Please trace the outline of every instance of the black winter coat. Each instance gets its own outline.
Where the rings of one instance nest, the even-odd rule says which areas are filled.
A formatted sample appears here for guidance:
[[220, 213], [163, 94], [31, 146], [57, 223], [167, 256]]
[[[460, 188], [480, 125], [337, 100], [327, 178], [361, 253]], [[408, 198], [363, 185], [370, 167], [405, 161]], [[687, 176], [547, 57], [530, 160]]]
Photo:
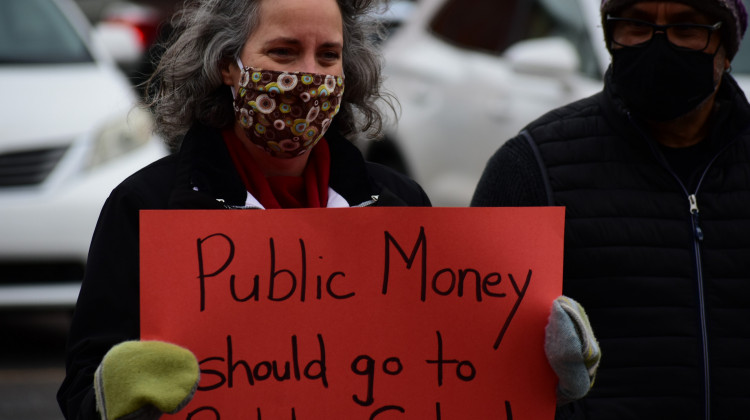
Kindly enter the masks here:
[[[139, 338], [139, 262], [138, 239], [139, 211], [151, 209], [222, 209], [243, 208], [248, 194], [233, 164], [219, 131], [197, 124], [187, 134], [179, 153], [165, 157], [134, 174], [115, 188], [103, 207], [91, 244], [86, 270], [69, 337], [66, 365], [67, 375], [58, 393], [58, 401], [66, 419], [98, 419], [93, 388], [93, 375], [106, 352], [118, 343]], [[365, 161], [356, 147], [330, 129], [326, 135], [331, 155], [330, 186], [352, 206], [368, 205], [379, 206], [430, 206], [429, 199], [417, 183], [383, 166]]]
[[679, 177], [657, 143], [647, 136], [642, 124], [623, 107], [606, 81], [603, 92], [549, 113], [528, 126], [519, 136], [507, 142], [490, 160], [474, 195], [472, 206], [512, 206], [557, 205], [566, 207], [565, 255], [563, 292], [586, 307], [602, 350], [601, 365], [593, 389], [585, 399], [558, 409], [558, 418], [593, 419], [733, 419], [750, 417], [750, 212], [750, 106], [732, 76], [725, 76], [719, 93], [713, 127], [693, 177]]

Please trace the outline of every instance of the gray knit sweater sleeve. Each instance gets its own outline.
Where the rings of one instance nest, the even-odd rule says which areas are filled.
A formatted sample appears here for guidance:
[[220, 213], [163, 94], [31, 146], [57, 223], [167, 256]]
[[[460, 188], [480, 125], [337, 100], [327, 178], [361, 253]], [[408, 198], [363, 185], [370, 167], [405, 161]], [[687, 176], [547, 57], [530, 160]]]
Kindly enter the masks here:
[[489, 160], [480, 179], [471, 203], [471, 207], [500, 207], [523, 206], [539, 206], [548, 205], [548, 201], [543, 173], [532, 144], [524, 133], [506, 142]]

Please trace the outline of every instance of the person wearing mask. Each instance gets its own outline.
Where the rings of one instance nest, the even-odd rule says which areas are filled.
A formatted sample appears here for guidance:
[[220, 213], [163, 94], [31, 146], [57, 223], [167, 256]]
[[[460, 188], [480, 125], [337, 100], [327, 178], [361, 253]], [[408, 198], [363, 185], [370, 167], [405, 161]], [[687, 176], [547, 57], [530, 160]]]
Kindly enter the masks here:
[[750, 317], [750, 104], [729, 71], [747, 26], [746, 10], [740, 0], [602, 0], [601, 20], [611, 60], [601, 92], [550, 112], [532, 122], [491, 156], [475, 191], [471, 206], [566, 206], [566, 220], [563, 292], [586, 307], [604, 355], [592, 393], [558, 410], [558, 418], [584, 419], [725, 419], [745, 417], [750, 410], [750, 328], [746, 322]]
[[[429, 199], [417, 183], [381, 165], [369, 163], [346, 137], [380, 129], [382, 118], [376, 101], [388, 98], [380, 92], [381, 68], [373, 31], [378, 27], [368, 16], [378, 0], [192, 0], [175, 15], [173, 32], [145, 89], [146, 103], [155, 117], [156, 129], [177, 152], [140, 170], [114, 189], [103, 208], [92, 240], [87, 265], [68, 340], [66, 376], [58, 392], [58, 402], [66, 419], [157, 419], [164, 413], [176, 413], [190, 401], [200, 379], [199, 365], [191, 351], [170, 343], [139, 340], [139, 211], [159, 209], [222, 209], [245, 210], [382, 206], [430, 206]], [[588, 391], [599, 351], [581, 308], [575, 302], [562, 297], [553, 304], [548, 330], [551, 361], [561, 374], [562, 395], [571, 399]]]

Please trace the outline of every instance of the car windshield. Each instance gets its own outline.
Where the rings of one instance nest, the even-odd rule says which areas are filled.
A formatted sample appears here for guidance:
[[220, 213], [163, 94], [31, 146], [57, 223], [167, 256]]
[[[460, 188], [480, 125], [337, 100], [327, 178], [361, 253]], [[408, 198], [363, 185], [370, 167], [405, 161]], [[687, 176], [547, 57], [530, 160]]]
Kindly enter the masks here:
[[52, 0], [0, 0], [0, 64], [58, 63], [68, 63], [91, 62], [92, 58], [85, 44], [72, 24]]

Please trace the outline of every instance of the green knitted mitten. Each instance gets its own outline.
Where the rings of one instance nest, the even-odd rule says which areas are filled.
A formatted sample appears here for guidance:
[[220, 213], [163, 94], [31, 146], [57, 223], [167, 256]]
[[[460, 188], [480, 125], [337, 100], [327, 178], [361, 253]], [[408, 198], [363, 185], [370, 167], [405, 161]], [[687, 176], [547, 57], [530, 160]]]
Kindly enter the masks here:
[[157, 419], [164, 413], [174, 414], [188, 404], [197, 389], [200, 373], [198, 362], [191, 351], [173, 344], [157, 341], [127, 341], [114, 346], [106, 355], [96, 371], [94, 383], [97, 408], [103, 420], [115, 420], [125, 417], [135, 420], [146, 420]]
[[583, 398], [592, 387], [601, 356], [600, 350], [587, 316], [582, 306], [574, 300], [564, 296], [560, 296], [554, 301], [545, 332], [545, 352], [551, 366], [558, 376], [557, 401], [558, 406]]

